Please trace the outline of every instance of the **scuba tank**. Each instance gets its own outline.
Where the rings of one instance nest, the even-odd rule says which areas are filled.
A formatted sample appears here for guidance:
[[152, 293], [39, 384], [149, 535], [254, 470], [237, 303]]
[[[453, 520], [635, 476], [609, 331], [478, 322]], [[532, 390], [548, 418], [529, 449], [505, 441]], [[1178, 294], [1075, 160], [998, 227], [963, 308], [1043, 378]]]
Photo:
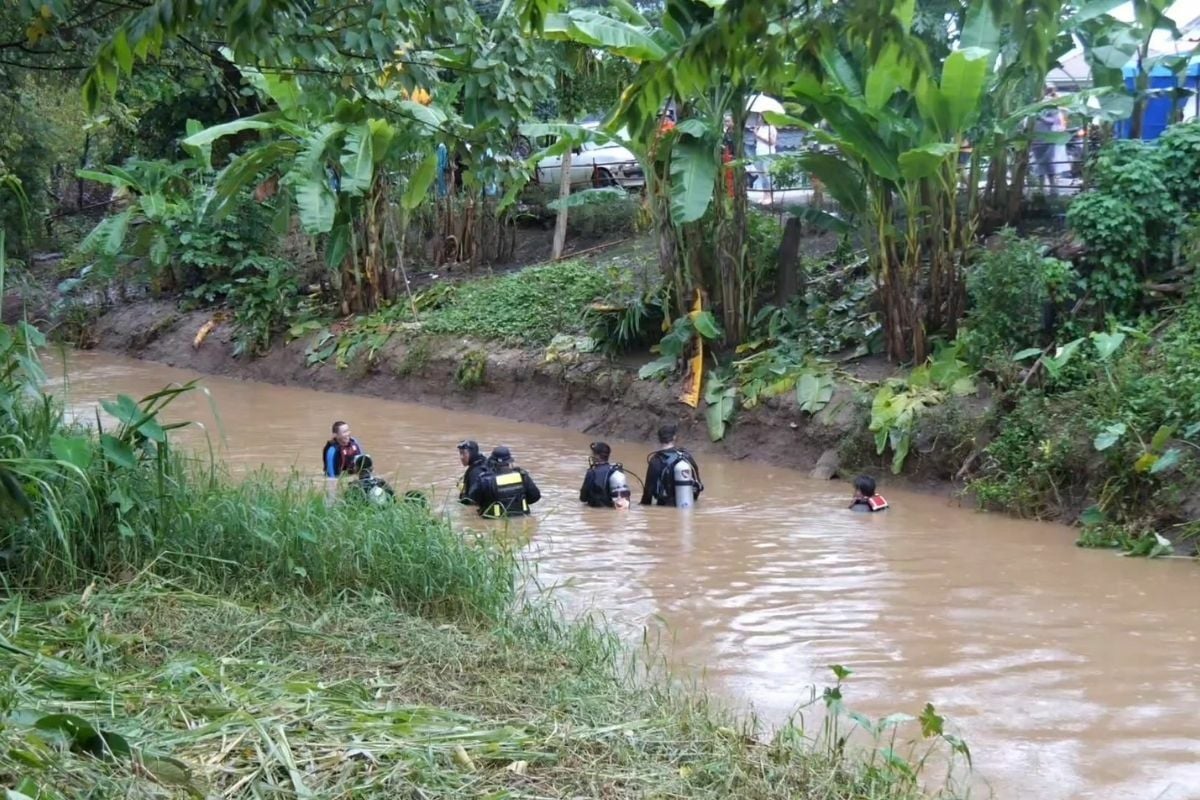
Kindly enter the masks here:
[[355, 457], [354, 465], [358, 474], [358, 478], [352, 488], [359, 494], [361, 498], [370, 504], [378, 506], [385, 506], [395, 501], [395, 492], [385, 480], [374, 476], [372, 472], [373, 463], [371, 457], [365, 453]]
[[689, 508], [693, 506], [695, 501], [695, 494], [696, 478], [690, 462], [687, 458], [679, 457], [672, 466], [675, 496], [675, 507], [680, 508]]
[[631, 502], [631, 492], [622, 465], [614, 464], [609, 472], [607, 483], [607, 489], [609, 496], [613, 502], [614, 507], [621, 508], [627, 508]]

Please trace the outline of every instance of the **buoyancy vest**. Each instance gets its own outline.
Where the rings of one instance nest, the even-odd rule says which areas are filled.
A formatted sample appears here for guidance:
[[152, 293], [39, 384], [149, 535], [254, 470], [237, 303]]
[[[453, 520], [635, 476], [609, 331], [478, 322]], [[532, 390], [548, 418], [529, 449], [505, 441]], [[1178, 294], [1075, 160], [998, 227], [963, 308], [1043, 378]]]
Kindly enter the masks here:
[[887, 510], [890, 506], [882, 495], [876, 494], [870, 497], [860, 497], [855, 499], [851, 506], [852, 509], [859, 506], [865, 507], [867, 511], [872, 512]]
[[506, 516], [517, 516], [530, 514], [530, 510], [526, 493], [524, 472], [519, 469], [511, 469], [506, 471], [490, 472], [481, 479], [489, 484], [487, 488], [488, 501], [485, 507], [481, 509], [481, 514], [486, 517], [495, 518]]
[[335, 438], [328, 440], [323, 449], [322, 456], [322, 470], [327, 477], [339, 477], [343, 472], [354, 473], [354, 458], [364, 452], [356, 438], [351, 437], [347, 445], [339, 445]]

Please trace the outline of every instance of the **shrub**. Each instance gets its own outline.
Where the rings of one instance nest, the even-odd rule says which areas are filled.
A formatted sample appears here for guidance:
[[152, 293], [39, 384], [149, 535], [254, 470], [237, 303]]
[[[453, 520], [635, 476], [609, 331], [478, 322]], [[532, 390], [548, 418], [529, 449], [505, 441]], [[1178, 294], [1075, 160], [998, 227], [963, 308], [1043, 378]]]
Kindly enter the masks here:
[[1091, 336], [1093, 344], [1079, 348], [1066, 373], [1056, 366], [1049, 385], [1050, 394], [1029, 394], [1019, 398], [1015, 410], [1004, 419], [998, 435], [986, 450], [982, 472], [971, 485], [981, 501], [1029, 516], [1075, 516], [1089, 506], [1094, 523], [1115, 524], [1126, 531], [1122, 547], [1153, 531], [1186, 518], [1185, 502], [1200, 483], [1195, 456], [1200, 446], [1200, 303], [1197, 296], [1154, 338], [1132, 328]]
[[[572, 204], [568, 213], [568, 235], [589, 238], [597, 238], [621, 235], [633, 235], [637, 230], [639, 207], [637, 197], [620, 188], [609, 188], [582, 192], [575, 197], [583, 202]], [[550, 209], [555, 210], [556, 201], [550, 204]]]
[[1163, 183], [1174, 200], [1184, 209], [1195, 209], [1200, 207], [1200, 122], [1194, 121], [1186, 124], [1175, 125], [1168, 128], [1157, 142], [1159, 158], [1163, 169]]
[[966, 281], [970, 307], [960, 339], [972, 361], [978, 365], [993, 354], [1003, 354], [1038, 343], [1043, 335], [1043, 310], [1048, 302], [1059, 300], [1078, 278], [1069, 263], [1045, 255], [1046, 248], [1036, 240], [1022, 238], [1011, 230], [1004, 230], [995, 245], [983, 251], [967, 272]]
[[280, 259], [267, 256], [247, 256], [236, 265], [233, 284], [236, 289], [229, 292], [230, 299], [234, 301], [236, 333], [234, 355], [263, 355], [268, 349], [273, 335], [285, 329], [297, 309], [299, 299], [294, 270], [291, 264]]
[[1189, 201], [1198, 189], [1192, 148], [1200, 143], [1200, 137], [1190, 131], [1191, 126], [1179, 126], [1184, 131], [1169, 130], [1165, 149], [1137, 141], [1115, 141], [1104, 147], [1090, 165], [1090, 177], [1095, 189], [1075, 199], [1068, 210], [1068, 221], [1077, 238], [1086, 246], [1084, 286], [1092, 293], [1101, 311], [1132, 319], [1142, 300], [1141, 281], [1173, 265], [1181, 205]]

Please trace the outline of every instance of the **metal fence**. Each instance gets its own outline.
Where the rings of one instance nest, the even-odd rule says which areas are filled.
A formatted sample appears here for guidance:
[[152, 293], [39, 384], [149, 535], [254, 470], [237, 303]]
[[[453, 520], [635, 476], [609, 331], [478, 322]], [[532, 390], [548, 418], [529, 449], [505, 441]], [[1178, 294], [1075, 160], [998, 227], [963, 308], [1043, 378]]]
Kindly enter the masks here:
[[[815, 191], [813, 177], [798, 166], [798, 157], [809, 152], [837, 152], [831, 147], [810, 145], [795, 136], [773, 156], [746, 156], [739, 161], [745, 171], [748, 199], [755, 204], [766, 206], [783, 206], [802, 205], [812, 201]], [[1070, 196], [1085, 188], [1084, 166], [1092, 148], [1091, 141], [1076, 129], [1069, 144], [1034, 143], [1022, 191], [1028, 195], [1043, 194]], [[600, 163], [572, 163], [571, 193], [596, 188], [617, 187], [640, 192], [645, 187], [645, 177], [639, 161], [610, 162]], [[560, 185], [560, 174], [556, 166], [538, 168], [535, 178], [538, 194], [550, 201], [557, 198]], [[960, 159], [960, 178], [964, 189], [970, 179], [969, 170], [970, 151], [965, 149]], [[978, 173], [981, 182], [977, 188], [982, 190], [988, 164], [984, 160]]]

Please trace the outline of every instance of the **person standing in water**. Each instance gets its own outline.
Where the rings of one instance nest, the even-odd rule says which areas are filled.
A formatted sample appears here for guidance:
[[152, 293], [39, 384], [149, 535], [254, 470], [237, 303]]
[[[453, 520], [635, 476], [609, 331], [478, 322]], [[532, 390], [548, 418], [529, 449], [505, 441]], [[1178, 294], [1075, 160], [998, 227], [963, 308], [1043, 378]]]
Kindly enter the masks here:
[[590, 445], [589, 467], [580, 490], [580, 501], [594, 508], [608, 507], [624, 510], [630, 506], [631, 494], [623, 468], [620, 464], [610, 464], [611, 449], [609, 445], [603, 442], [595, 442]]
[[459, 502], [469, 506], [472, 502], [469, 496], [471, 490], [486, 468], [486, 459], [481, 453], [478, 443], [473, 440], [464, 440], [457, 445], [461, 465], [466, 468], [459, 485]]
[[876, 481], [869, 475], [860, 475], [853, 480], [854, 494], [849, 510], [860, 512], [877, 512], [887, 510], [889, 505], [885, 498], [877, 493]]
[[499, 446], [493, 449], [485, 470], [468, 492], [469, 499], [477, 505], [481, 516], [495, 519], [510, 516], [529, 515], [531, 505], [539, 501], [541, 497], [540, 490], [526, 471], [514, 465], [509, 447]]
[[344, 474], [356, 474], [358, 470], [358, 458], [366, 453], [360, 443], [352, 436], [349, 424], [340, 420], [333, 423], [331, 431], [333, 435], [324, 445], [322, 456], [323, 469], [326, 479], [327, 495], [331, 500], [335, 495], [339, 478]]
[[693, 506], [703, 489], [698, 466], [692, 456], [685, 450], [676, 446], [676, 425], [666, 424], [658, 429], [658, 439], [661, 447], [647, 457], [648, 464], [641, 505], [650, 505], [654, 504], [684, 508]]

